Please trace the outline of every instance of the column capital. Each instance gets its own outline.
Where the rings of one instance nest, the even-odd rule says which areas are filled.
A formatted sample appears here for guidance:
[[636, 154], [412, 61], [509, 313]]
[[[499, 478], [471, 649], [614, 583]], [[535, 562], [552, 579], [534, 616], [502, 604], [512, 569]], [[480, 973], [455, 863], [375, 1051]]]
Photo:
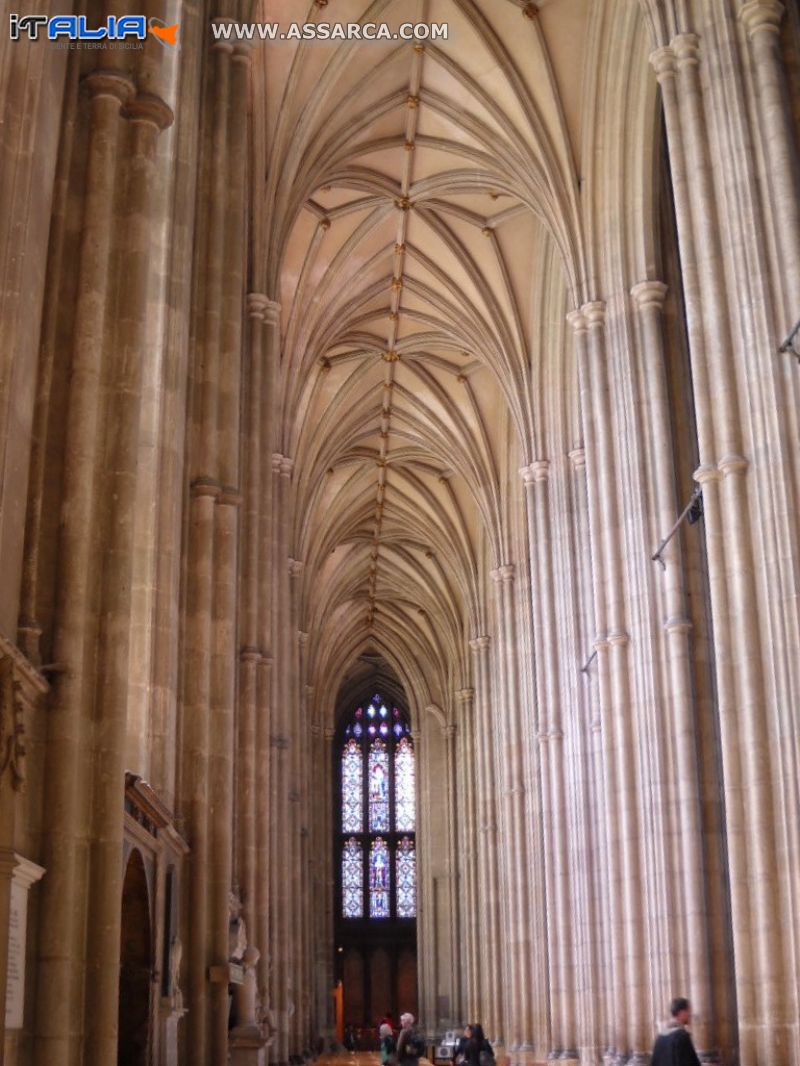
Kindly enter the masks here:
[[226, 486], [220, 486], [220, 491], [217, 497], [217, 504], [224, 506], [229, 506], [238, 507], [242, 505], [244, 498], [240, 491], [234, 486]]
[[681, 69], [688, 66], [695, 66], [699, 65], [700, 59], [700, 39], [698, 35], [694, 33], [684, 33], [675, 37], [671, 43], [677, 59], [678, 68]]
[[677, 62], [675, 52], [671, 46], [665, 46], [656, 49], [650, 53], [649, 60], [655, 72], [657, 80], [661, 84], [664, 79], [675, 77], [677, 70]]
[[156, 131], [161, 132], [173, 124], [174, 120], [174, 113], [172, 109], [162, 98], [155, 94], [147, 92], [140, 92], [128, 103], [125, 109], [125, 115], [130, 121], [151, 125]]
[[729, 454], [720, 459], [717, 465], [720, 472], [723, 477], [727, 477], [732, 474], [746, 472], [749, 466], [749, 461], [743, 456], [736, 454]]
[[276, 315], [280, 310], [280, 305], [271, 300], [264, 294], [255, 292], [247, 293], [246, 302], [247, 311], [250, 316], [264, 321], [269, 315]]
[[698, 484], [703, 485], [708, 482], [721, 480], [722, 474], [718, 467], [710, 464], [704, 464], [696, 469], [693, 474], [693, 478]]
[[469, 641], [470, 648], [475, 654], [488, 648], [490, 643], [491, 638], [487, 635], [479, 635]]
[[589, 329], [600, 329], [605, 325], [606, 317], [606, 301], [598, 300], [585, 303], [581, 309], [586, 321]]
[[550, 466], [550, 460], [536, 460], [525, 467], [520, 468], [519, 472], [526, 486], [539, 482], [546, 481], [549, 479]]
[[[211, 46], [211, 51], [233, 54], [234, 49], [233, 44], [228, 40], [214, 38], [213, 42]], [[212, 25], [221, 26], [229, 25], [232, 26], [237, 26], [237, 21], [230, 17], [217, 16], [211, 20]]]
[[584, 469], [586, 465], [586, 455], [585, 448], [581, 446], [571, 450], [568, 455], [574, 471], [577, 472]]
[[630, 291], [632, 297], [640, 310], [645, 310], [651, 308], [662, 311], [668, 290], [668, 286], [661, 281], [653, 280], [640, 282], [632, 287]]
[[780, 32], [781, 25], [785, 12], [785, 5], [779, 0], [748, 0], [741, 7], [739, 11], [739, 18], [744, 26], [749, 38], [753, 39], [758, 33], [765, 32], [777, 36]]
[[451, 740], [455, 737], [457, 730], [457, 726], [453, 722], [442, 727], [442, 736], [447, 740]]
[[118, 71], [98, 69], [86, 76], [83, 80], [92, 99], [99, 97], [107, 97], [115, 99], [122, 105], [128, 103], [136, 94], [135, 84], [129, 76]]
[[[309, 633], [305, 631], [298, 630], [297, 634], [298, 642], [300, 646], [306, 646], [309, 638]], [[313, 686], [307, 684], [304, 686], [306, 691], [313, 692]]]
[[571, 310], [566, 316], [566, 319], [576, 335], [585, 335], [588, 329], [588, 324], [583, 311], [579, 309]]
[[193, 480], [190, 485], [190, 494], [193, 498], [202, 497], [210, 497], [215, 499], [221, 495], [222, 491], [222, 485], [216, 479], [201, 476]]
[[274, 473], [286, 478], [291, 478], [294, 465], [294, 460], [280, 453], [275, 452], [272, 457], [272, 468]]
[[468, 704], [472, 702], [476, 691], [472, 688], [467, 687], [459, 690], [456, 693], [456, 701], [460, 704]]
[[505, 584], [513, 582], [515, 575], [515, 568], [514, 564], [509, 563], [498, 566], [490, 572], [491, 579], [496, 583], [501, 583]]
[[290, 577], [297, 578], [301, 575], [304, 567], [304, 562], [290, 557], [288, 560], [288, 565]]

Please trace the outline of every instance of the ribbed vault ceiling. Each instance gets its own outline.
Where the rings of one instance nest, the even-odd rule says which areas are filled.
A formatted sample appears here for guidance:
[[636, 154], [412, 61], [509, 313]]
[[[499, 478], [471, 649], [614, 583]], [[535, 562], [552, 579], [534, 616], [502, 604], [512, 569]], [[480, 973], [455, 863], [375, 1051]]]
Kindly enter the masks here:
[[[309, 21], [448, 22], [449, 41], [438, 43], [274, 43], [264, 49], [266, 204], [262, 225], [270, 275], [267, 283], [282, 305], [281, 448], [294, 459], [294, 556], [302, 561], [302, 628], [313, 634], [311, 676], [337, 691], [346, 670], [366, 648], [379, 651], [408, 687], [435, 701], [438, 687], [462, 668], [467, 638], [484, 627], [480, 569], [509, 559], [506, 504], [509, 454], [528, 463], [539, 449], [542, 350], [559, 336], [570, 292], [578, 293], [583, 272], [579, 242], [577, 158], [580, 144], [581, 62], [590, 0], [550, 0], [536, 7], [513, 0], [334, 0], [311, 8]], [[302, 17], [297, 0], [267, 1], [263, 17], [288, 22]]]

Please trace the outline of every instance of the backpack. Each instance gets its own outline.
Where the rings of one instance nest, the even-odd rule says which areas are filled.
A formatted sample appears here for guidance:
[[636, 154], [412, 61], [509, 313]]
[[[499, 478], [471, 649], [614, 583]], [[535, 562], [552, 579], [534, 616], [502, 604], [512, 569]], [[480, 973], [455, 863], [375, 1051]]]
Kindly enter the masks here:
[[418, 1057], [423, 1057], [426, 1051], [425, 1042], [422, 1036], [418, 1034], [414, 1034], [410, 1039], [408, 1043], [409, 1050]]

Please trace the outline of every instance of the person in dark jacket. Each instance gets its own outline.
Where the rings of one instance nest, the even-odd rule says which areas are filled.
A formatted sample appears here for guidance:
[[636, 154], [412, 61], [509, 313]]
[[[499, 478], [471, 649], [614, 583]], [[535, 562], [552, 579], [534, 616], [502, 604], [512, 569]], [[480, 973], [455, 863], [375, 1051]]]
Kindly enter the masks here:
[[656, 1039], [652, 1054], [651, 1066], [702, 1066], [693, 1045], [691, 1037], [687, 1028], [691, 1015], [690, 1003], [687, 999], [679, 997], [673, 1000], [670, 1006], [671, 1019]]
[[424, 1054], [424, 1042], [415, 1027], [415, 1017], [409, 1013], [405, 1013], [400, 1016], [401, 1029], [397, 1042], [396, 1052], [398, 1063], [402, 1066], [416, 1066], [418, 1061]]
[[465, 1048], [465, 1066], [494, 1066], [495, 1059], [491, 1044], [485, 1036], [482, 1026], [478, 1023], [472, 1023], [465, 1032], [469, 1031], [469, 1036]]
[[454, 1066], [464, 1066], [466, 1059], [466, 1050], [468, 1043], [472, 1036], [472, 1029], [471, 1025], [467, 1025], [464, 1029], [462, 1036], [458, 1040], [454, 1048], [452, 1058]]

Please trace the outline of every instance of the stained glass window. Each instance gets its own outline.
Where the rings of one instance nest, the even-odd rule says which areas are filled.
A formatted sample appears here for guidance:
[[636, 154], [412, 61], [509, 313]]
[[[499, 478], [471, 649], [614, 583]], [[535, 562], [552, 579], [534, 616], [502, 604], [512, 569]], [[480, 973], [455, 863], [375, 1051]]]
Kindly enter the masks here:
[[342, 756], [342, 831], [346, 833], [360, 833], [363, 828], [363, 755], [360, 747], [356, 741], [351, 739], [346, 743]]
[[369, 886], [370, 894], [370, 918], [388, 918], [390, 914], [390, 878], [389, 851], [386, 841], [380, 836], [375, 838], [371, 845], [370, 854]]
[[415, 832], [415, 769], [414, 752], [408, 737], [403, 737], [399, 742], [395, 750], [395, 830], [401, 832]]
[[354, 838], [350, 838], [344, 845], [342, 856], [342, 882], [343, 914], [344, 918], [363, 918], [363, 856], [361, 844]]
[[414, 842], [408, 837], [403, 837], [397, 847], [396, 856], [396, 874], [397, 916], [401, 918], [412, 918], [416, 916], [416, 855]]
[[369, 832], [387, 832], [389, 828], [389, 760], [387, 747], [381, 740], [377, 740], [370, 746], [369, 757]]
[[415, 771], [415, 751], [408, 720], [398, 708], [387, 705], [377, 693], [370, 702], [358, 707], [342, 726], [339, 752], [341, 815], [340, 833], [342, 917], [346, 919], [412, 919], [416, 918]]

